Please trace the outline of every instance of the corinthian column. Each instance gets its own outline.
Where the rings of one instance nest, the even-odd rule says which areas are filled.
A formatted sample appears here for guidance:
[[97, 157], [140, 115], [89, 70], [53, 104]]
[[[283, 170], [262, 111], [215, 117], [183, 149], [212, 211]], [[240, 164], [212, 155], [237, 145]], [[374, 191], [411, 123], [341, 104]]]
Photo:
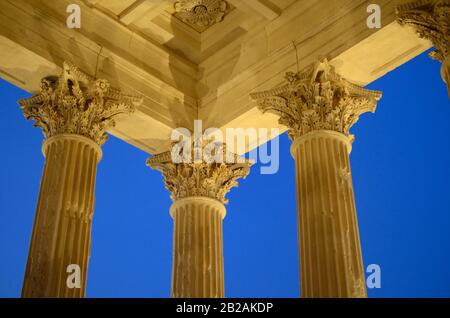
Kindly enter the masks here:
[[411, 25], [416, 31], [419, 37], [430, 40], [437, 49], [429, 54], [431, 58], [438, 60], [442, 63], [441, 76], [446, 83], [448, 88], [449, 98], [450, 96], [450, 0], [421, 0], [419, 1], [413, 1], [398, 7], [397, 12], [398, 17], [397, 21], [402, 25]]
[[296, 164], [296, 173], [301, 289], [302, 297], [366, 297], [365, 281], [352, 182], [349, 155], [353, 138], [349, 133], [349, 129], [358, 119], [361, 114], [367, 112], [374, 112], [377, 102], [381, 96], [380, 92], [366, 90], [350, 83], [336, 74], [333, 67], [325, 60], [297, 74], [288, 73], [286, 77], [288, 83], [273, 90], [252, 94], [252, 98], [257, 101], [260, 109], [264, 112], [272, 112], [280, 116], [280, 123], [289, 128], [289, 136], [293, 142], [291, 152]]
[[149, 158], [147, 165], [162, 172], [165, 179], [165, 186], [171, 193], [172, 205], [170, 209], [170, 213], [174, 221], [173, 250], [173, 263], [171, 297], [178, 298], [224, 298], [224, 275], [222, 241], [222, 222], [226, 213], [225, 205], [228, 201], [225, 197], [231, 188], [238, 185], [237, 180], [248, 175], [251, 164], [245, 160], [234, 155], [233, 162], [211, 163], [201, 162], [183, 163], [173, 163], [171, 153], [169, 152]]
[[[114, 117], [122, 113], [130, 113], [138, 100], [134, 97], [123, 95], [110, 87], [106, 80], [95, 80], [68, 63], [64, 63], [62, 74], [57, 78], [46, 78], [42, 80], [40, 94], [19, 102], [25, 117], [35, 121], [35, 126], [42, 128], [45, 138], [43, 145], [43, 153], [46, 158], [39, 195], [22, 292], [22, 297], [84, 297], [91, 240], [91, 227], [94, 205], [94, 193], [97, 165], [102, 156], [101, 145], [108, 139], [104, 131], [114, 125]], [[72, 273], [77, 276], [68, 277]]]

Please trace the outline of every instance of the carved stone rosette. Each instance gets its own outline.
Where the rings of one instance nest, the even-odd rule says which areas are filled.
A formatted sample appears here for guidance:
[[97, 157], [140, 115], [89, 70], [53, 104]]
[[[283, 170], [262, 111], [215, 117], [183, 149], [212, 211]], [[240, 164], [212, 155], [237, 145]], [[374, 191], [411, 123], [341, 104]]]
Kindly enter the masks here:
[[35, 126], [42, 128], [44, 134], [47, 139], [60, 134], [73, 134], [87, 137], [101, 146], [107, 139], [105, 131], [115, 125], [114, 118], [120, 114], [128, 114], [134, 111], [134, 106], [140, 103], [142, 99], [132, 96], [123, 94], [111, 87], [108, 81], [101, 79], [95, 79], [84, 73], [68, 62], [64, 62], [62, 74], [57, 78], [48, 76], [42, 80], [39, 94], [27, 99], [20, 100], [19, 104], [23, 110], [24, 116], [35, 121]]
[[[229, 203], [225, 196], [233, 187], [239, 186], [237, 180], [241, 178], [246, 178], [250, 171], [251, 163], [233, 154], [235, 160], [232, 164], [229, 160], [223, 160], [226, 162], [218, 163], [195, 162], [189, 163], [172, 163], [171, 152], [167, 152], [162, 154], [156, 155], [147, 160], [147, 165], [152, 168], [161, 171], [164, 177], [166, 187], [171, 193], [171, 198], [174, 202], [180, 199], [190, 197], [207, 197], [215, 199], [224, 204]], [[229, 151], [226, 155], [230, 155]]]
[[289, 136], [293, 140], [312, 131], [321, 130], [329, 130], [339, 132], [349, 137], [349, 130], [358, 120], [360, 115], [366, 112], [374, 112], [378, 101], [381, 97], [381, 92], [366, 90], [345, 80], [335, 72], [334, 68], [326, 59], [297, 74], [290, 72], [285, 75], [288, 83], [280, 87], [268, 91], [251, 94], [251, 98], [257, 102], [260, 110], [264, 112], [271, 112], [280, 116], [279, 123], [289, 128]]
[[225, 15], [228, 5], [226, 1], [220, 0], [180, 0], [175, 3], [174, 6], [178, 16], [184, 21], [190, 24], [203, 28], [211, 26], [214, 24], [222, 21]]
[[415, 29], [419, 37], [425, 39], [430, 40], [437, 49], [430, 53], [430, 57], [442, 62], [441, 76], [446, 83], [448, 88], [449, 98], [450, 96], [450, 0], [420, 0], [401, 5], [397, 9], [397, 21], [402, 25], [410, 25]]

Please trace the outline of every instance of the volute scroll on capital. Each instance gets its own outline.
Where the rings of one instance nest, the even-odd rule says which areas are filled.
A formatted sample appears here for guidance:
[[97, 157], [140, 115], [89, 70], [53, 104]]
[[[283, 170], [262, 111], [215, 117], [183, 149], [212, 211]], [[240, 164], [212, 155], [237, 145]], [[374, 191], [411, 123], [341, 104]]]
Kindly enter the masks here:
[[20, 100], [19, 104], [26, 119], [31, 119], [35, 121], [34, 125], [42, 129], [46, 139], [59, 135], [68, 134], [80, 135], [89, 138], [100, 146], [107, 140], [106, 130], [115, 126], [115, 118], [121, 114], [129, 114], [133, 112], [136, 106], [142, 103], [142, 99], [134, 96], [122, 94], [119, 90], [112, 88], [107, 80], [94, 78], [84, 73], [69, 62], [64, 62], [62, 72], [59, 77], [47, 77], [42, 79], [39, 93], [29, 98]]
[[419, 37], [431, 41], [437, 50], [430, 53], [430, 57], [443, 62], [450, 57], [450, 0], [420, 0], [418, 1], [414, 1], [398, 6], [397, 10], [397, 20], [400, 25], [409, 25], [413, 27], [417, 33]]
[[175, 163], [173, 162], [171, 152], [166, 152], [161, 154], [155, 155], [147, 160], [147, 166], [159, 171], [163, 174], [166, 189], [171, 192], [171, 198], [173, 202], [182, 199], [192, 197], [205, 197], [214, 199], [224, 204], [228, 204], [227, 194], [232, 188], [238, 186], [238, 179], [242, 178], [245, 179], [250, 172], [252, 162], [226, 150], [224, 145], [219, 149], [223, 152], [224, 162], [213, 162], [209, 163], [202, 160], [198, 161]]
[[447, 85], [449, 97], [450, 97], [450, 0], [421, 0], [411, 2], [401, 5], [397, 9], [397, 20], [400, 25], [408, 25], [413, 27], [419, 37], [423, 39], [431, 41], [436, 49], [430, 53], [430, 57], [442, 63], [441, 72], [442, 78]]
[[259, 108], [263, 113], [270, 112], [279, 116], [279, 123], [287, 127], [289, 136], [292, 140], [316, 130], [326, 130], [339, 132], [350, 137], [349, 130], [358, 120], [361, 114], [375, 111], [377, 103], [381, 98], [381, 92], [368, 90], [349, 82], [336, 73], [334, 68], [326, 59], [313, 65], [298, 73], [288, 72], [285, 77], [287, 83], [275, 89], [251, 94], [251, 99], [257, 102]]

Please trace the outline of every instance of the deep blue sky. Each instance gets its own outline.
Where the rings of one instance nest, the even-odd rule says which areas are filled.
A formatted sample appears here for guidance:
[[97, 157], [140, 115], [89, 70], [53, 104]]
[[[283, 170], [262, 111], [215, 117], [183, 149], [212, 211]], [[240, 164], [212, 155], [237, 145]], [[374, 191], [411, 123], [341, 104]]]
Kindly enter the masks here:
[[[382, 289], [368, 290], [369, 297], [450, 297], [450, 145], [449, 137], [450, 105], [445, 86], [439, 75], [440, 64], [423, 54], [372, 84], [368, 88], [382, 90], [384, 95], [375, 115], [364, 115], [352, 130], [356, 137], [351, 158], [360, 232], [365, 266], [374, 263], [382, 267]], [[147, 154], [111, 136], [103, 148], [104, 156], [98, 168], [92, 247], [87, 292], [88, 297], [168, 297], [170, 291], [172, 244], [172, 221], [169, 215], [170, 198], [159, 173], [144, 166]], [[258, 166], [254, 167], [251, 175], [229, 194], [228, 213], [224, 223], [225, 280], [227, 297], [298, 297], [299, 288], [294, 164], [289, 152], [290, 142], [284, 134], [280, 140], [280, 171], [274, 175], [260, 175]], [[0, 79], [2, 155], [0, 161], [0, 297], [19, 297], [22, 283], [44, 158], [41, 153], [42, 132], [23, 118], [16, 101], [29, 94]]]

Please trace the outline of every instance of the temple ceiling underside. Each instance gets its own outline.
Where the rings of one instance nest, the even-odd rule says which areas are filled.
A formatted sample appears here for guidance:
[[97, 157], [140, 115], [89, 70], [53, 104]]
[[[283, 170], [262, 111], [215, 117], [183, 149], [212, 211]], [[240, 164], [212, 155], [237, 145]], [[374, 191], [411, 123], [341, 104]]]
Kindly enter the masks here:
[[[382, 13], [382, 27], [378, 29], [367, 28], [367, 8], [373, 1], [353, 0], [181, 0], [177, 1], [163, 0], [2, 0], [0, 4], [0, 76], [30, 92], [38, 91], [41, 78], [60, 73], [64, 60], [72, 63], [91, 76], [108, 79], [112, 86], [129, 94], [143, 97], [143, 102], [132, 116], [118, 119], [116, 127], [110, 133], [149, 153], [160, 153], [168, 150], [171, 131], [178, 127], [192, 128], [194, 119], [202, 119], [204, 128], [267, 128], [278, 127], [282, 133], [286, 128], [279, 125], [277, 117], [269, 114], [263, 116], [249, 94], [283, 85], [285, 72], [303, 69], [325, 56], [341, 75], [355, 84], [365, 85], [383, 76], [431, 47], [431, 42], [417, 38], [413, 28], [401, 27], [396, 21], [395, 10], [402, 0], [378, 0]], [[72, 3], [81, 7], [81, 29], [70, 29], [66, 27], [67, 8]], [[248, 140], [248, 149], [259, 146], [258, 140]]]

